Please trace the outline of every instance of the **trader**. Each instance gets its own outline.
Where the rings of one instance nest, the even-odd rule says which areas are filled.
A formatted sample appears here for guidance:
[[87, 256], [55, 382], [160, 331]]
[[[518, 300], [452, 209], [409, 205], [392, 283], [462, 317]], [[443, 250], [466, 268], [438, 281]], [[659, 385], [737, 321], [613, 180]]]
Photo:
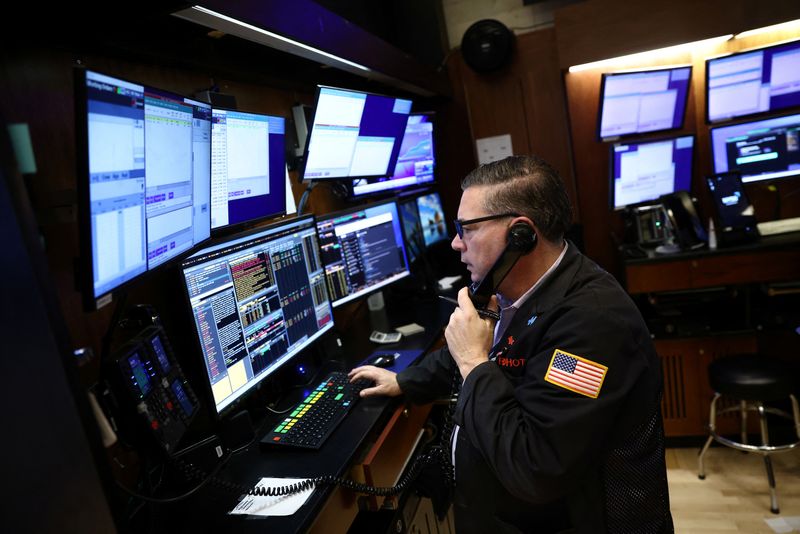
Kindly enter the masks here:
[[452, 248], [458, 251], [474, 282], [481, 281], [504, 251], [511, 234], [520, 229], [533, 250], [522, 256], [497, 289], [488, 306], [501, 314], [499, 322], [478, 314], [465, 287], [458, 293], [458, 304], [445, 331], [446, 347], [425, 357], [420, 363], [397, 374], [370, 365], [351, 370], [351, 379], [371, 379], [375, 385], [362, 391], [362, 396], [403, 394], [415, 403], [449, 396], [455, 372], [463, 381], [453, 416], [456, 425], [452, 439], [455, 474], [454, 508], [457, 533], [548, 532], [592, 533], [613, 532], [659, 533], [673, 531], [667, 487], [660, 402], [662, 387], [660, 362], [639, 311], [614, 278], [585, 256], [563, 236], [571, 223], [570, 203], [560, 177], [551, 166], [536, 156], [514, 156], [478, 167], [464, 179]]

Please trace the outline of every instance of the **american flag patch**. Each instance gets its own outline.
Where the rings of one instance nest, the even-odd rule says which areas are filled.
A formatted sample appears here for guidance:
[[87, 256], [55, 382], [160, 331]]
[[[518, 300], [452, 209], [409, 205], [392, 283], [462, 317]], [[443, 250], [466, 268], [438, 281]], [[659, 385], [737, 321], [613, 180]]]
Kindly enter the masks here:
[[593, 398], [597, 398], [608, 368], [602, 365], [569, 353], [556, 348], [545, 376], [546, 381], [574, 392]]

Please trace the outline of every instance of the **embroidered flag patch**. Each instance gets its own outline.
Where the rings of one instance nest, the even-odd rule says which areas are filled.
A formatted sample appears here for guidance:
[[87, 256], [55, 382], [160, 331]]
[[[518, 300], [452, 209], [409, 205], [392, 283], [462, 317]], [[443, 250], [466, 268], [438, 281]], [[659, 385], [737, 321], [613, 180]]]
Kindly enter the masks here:
[[556, 348], [545, 376], [545, 380], [555, 385], [592, 398], [597, 398], [607, 371], [607, 367]]

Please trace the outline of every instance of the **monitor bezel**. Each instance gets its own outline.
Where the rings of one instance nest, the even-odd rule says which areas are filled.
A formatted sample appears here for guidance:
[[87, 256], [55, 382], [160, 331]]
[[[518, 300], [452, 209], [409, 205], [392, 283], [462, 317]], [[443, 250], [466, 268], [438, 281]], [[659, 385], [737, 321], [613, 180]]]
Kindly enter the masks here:
[[797, 117], [797, 123], [800, 127], [800, 109], [789, 113], [779, 114], [773, 114], [761, 116], [748, 116], [746, 120], [742, 120], [715, 125], [709, 129], [709, 140], [711, 147], [711, 169], [713, 175], [729, 172], [737, 172], [741, 175], [742, 181], [745, 184], [760, 182], [771, 182], [776, 180], [797, 179], [800, 175], [800, 169], [791, 175], [763, 178], [750, 179], [739, 169], [718, 170], [715, 166], [715, 153], [714, 132], [726, 128], [730, 128], [742, 125], [751, 124], [768, 120], [779, 119], [787, 117]]
[[[316, 87], [313, 110], [303, 151], [303, 156], [302, 163], [298, 174], [300, 182], [305, 183], [320, 181], [340, 181], [349, 182], [356, 178], [375, 178], [387, 176], [386, 174], [375, 174], [359, 176], [350, 176], [321, 178], [317, 177], [311, 178], [306, 178], [305, 174], [308, 161], [309, 149], [313, 133], [313, 127], [317, 112], [320, 95], [323, 89], [327, 89], [369, 95], [386, 98], [407, 100], [413, 103], [410, 98], [389, 95], [375, 92], [318, 84]], [[400, 146], [398, 147], [396, 156], [390, 159], [387, 171], [394, 171]], [[405, 126], [398, 141], [402, 144], [402, 137], [405, 131]]]
[[[186, 308], [192, 325], [192, 342], [197, 355], [195, 359], [200, 365], [204, 393], [216, 420], [219, 421], [234, 411], [234, 409], [244, 403], [258, 391], [259, 385], [269, 378], [274, 377], [327, 333], [334, 328], [335, 324], [333, 309], [333, 303], [330, 298], [330, 291], [326, 292], [331, 310], [331, 320], [306, 341], [301, 348], [297, 349], [294, 353], [279, 365], [251, 384], [234, 399], [219, 410], [215, 401], [212, 385], [208, 376], [205, 354], [202, 346], [186, 281], [185, 273], [186, 263], [192, 258], [188, 257], [180, 265], [178, 274]], [[295, 224], [301, 226], [310, 221], [311, 228], [317, 236], [317, 242], [320, 243], [316, 225], [316, 218], [312, 213], [299, 216], [290, 216], [272, 223], [213, 240], [206, 248], [220, 247], [217, 251], [225, 250], [226, 246], [240, 240], [244, 242], [258, 234], [272, 232], [278, 230], [283, 226]], [[196, 254], [203, 251], [197, 249]], [[327, 278], [325, 284], [327, 290]]]
[[[214, 128], [213, 115], [214, 111], [234, 112], [284, 120], [283, 148], [280, 152], [280, 156], [283, 160], [283, 172], [278, 181], [285, 187], [281, 196], [282, 202], [282, 210], [237, 223], [229, 223], [215, 228], [211, 227], [211, 234], [214, 238], [226, 236], [242, 232], [255, 227], [267, 221], [288, 215], [287, 214], [286, 193], [286, 187], [290, 186], [286, 182], [287, 163], [286, 154], [286, 129], [288, 122], [286, 118], [281, 116], [264, 113], [248, 111], [219, 106], [212, 106], [212, 146], [213, 144], [213, 126]], [[213, 156], [212, 159], [210, 176], [213, 176]], [[268, 181], [273, 182], [271, 174]], [[211, 219], [211, 207], [209, 210], [209, 216]]]
[[[412, 275], [411, 270], [411, 264], [408, 258], [408, 246], [402, 225], [402, 221], [397, 197], [391, 197], [391, 198], [369, 203], [362, 204], [322, 215], [317, 216], [315, 224], [337, 217], [377, 207], [383, 205], [394, 204], [400, 229], [400, 238], [402, 242], [405, 266], [405, 272], [391, 279], [385, 280], [379, 283], [337, 300], [333, 300], [333, 295], [329, 284], [326, 269], [326, 285], [331, 305], [334, 309], [342, 305], [367, 297], [373, 293]], [[323, 269], [328, 267], [323, 261]], [[319, 239], [319, 229], [317, 225], [317, 233]]]
[[[438, 120], [436, 112], [432, 111], [417, 111], [409, 113], [409, 118], [413, 116], [428, 116], [433, 128], [431, 138], [433, 146], [434, 165], [433, 172], [433, 179], [426, 182], [415, 182], [411, 184], [397, 185], [383, 189], [361, 193], [355, 193], [355, 181], [363, 178], [349, 179], [348, 186], [348, 198], [357, 201], [364, 199], [376, 199], [396, 195], [403, 195], [407, 193], [412, 193], [423, 188], [433, 188], [437, 187], [439, 183], [438, 170], [438, 159], [436, 151], [439, 141], [438, 137], [439, 133], [439, 129], [437, 125]], [[391, 183], [394, 175], [388, 177], [387, 183]], [[403, 140], [401, 138], [401, 149]], [[397, 163], [394, 164], [396, 169]]]
[[[634, 143], [638, 145], [670, 141], [674, 143], [677, 139], [689, 137], [692, 138], [692, 149], [690, 171], [689, 189], [687, 192], [691, 193], [691, 188], [694, 175], [694, 167], [696, 162], [697, 140], [697, 136], [693, 133], [646, 139], [633, 140], [635, 139], [622, 140], [609, 144], [608, 181], [609, 194], [608, 201], [609, 209], [614, 212], [621, 212], [627, 209], [652, 204], [657, 204], [660, 195], [651, 199], [632, 204], [616, 207], [614, 203], [615, 199], [614, 179], [615, 146], [619, 144], [632, 144]], [[676, 188], [673, 193], [681, 190]]]
[[[144, 94], [149, 89], [190, 102], [205, 106], [210, 105], [180, 94], [84, 66], [74, 66], [73, 71], [73, 84], [75, 121], [76, 168], [79, 244], [80, 258], [76, 266], [79, 270], [76, 277], [82, 296], [84, 311], [95, 311], [110, 303], [117, 296], [134, 283], [145, 280], [154, 273], [159, 273], [177, 264], [211, 241], [213, 234], [194, 244], [186, 250], [151, 268], [147, 259], [145, 271], [96, 296], [94, 288], [94, 270], [92, 236], [91, 207], [89, 173], [88, 106], [87, 73], [90, 72], [134, 85], [142, 85]], [[145, 244], [147, 230], [145, 216]], [[210, 208], [209, 210], [209, 229], [210, 227]]]
[[747, 54], [755, 52], [760, 52], [794, 43], [800, 48], [800, 37], [790, 39], [764, 46], [759, 46], [745, 50], [741, 50], [707, 58], [704, 63], [705, 71], [704, 75], [705, 87], [705, 123], [710, 126], [718, 126], [724, 123], [732, 123], [747, 119], [779, 115], [792, 114], [786, 112], [795, 109], [800, 110], [800, 105], [779, 108], [733, 116], [711, 120], [709, 110], [710, 103], [709, 68], [710, 64], [715, 61], [729, 58], [734, 56]]
[[[596, 137], [599, 142], [614, 142], [639, 136], [654, 134], [663, 135], [670, 132], [675, 132], [683, 130], [686, 121], [686, 117], [689, 101], [689, 95], [692, 89], [692, 84], [693, 66], [690, 64], [684, 64], [664, 67], [660, 67], [610, 72], [604, 72], [601, 76], [599, 99], [596, 127]], [[664, 71], [674, 71], [685, 68], [689, 68], [689, 74], [686, 82], [687, 88], [683, 104], [683, 111], [679, 126], [662, 129], [643, 131], [645, 132], [632, 132], [611, 136], [603, 137], [601, 133], [602, 121], [604, 108], [603, 106], [607, 79], [611, 77], [659, 72]]]

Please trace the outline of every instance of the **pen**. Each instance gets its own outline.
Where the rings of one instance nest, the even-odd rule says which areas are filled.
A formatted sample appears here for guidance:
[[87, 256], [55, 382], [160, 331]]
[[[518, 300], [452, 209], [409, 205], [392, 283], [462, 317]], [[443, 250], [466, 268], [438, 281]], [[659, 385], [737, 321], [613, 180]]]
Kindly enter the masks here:
[[[487, 318], [492, 319], [498, 322], [500, 318], [499, 313], [490, 310], [482, 309], [476, 309], [477, 313], [483, 318]], [[440, 295], [439, 294], [439, 298], [452, 303], [458, 306], [458, 301], [452, 298]]]

